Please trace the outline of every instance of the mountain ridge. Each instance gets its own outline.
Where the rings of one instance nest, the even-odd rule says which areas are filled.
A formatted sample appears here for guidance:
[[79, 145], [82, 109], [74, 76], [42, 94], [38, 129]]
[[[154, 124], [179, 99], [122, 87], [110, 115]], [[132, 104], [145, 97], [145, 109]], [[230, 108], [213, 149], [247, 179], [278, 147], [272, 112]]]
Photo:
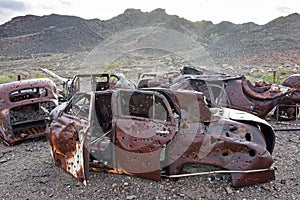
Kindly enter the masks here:
[[71, 53], [92, 50], [95, 46], [116, 33], [136, 28], [152, 26], [156, 26], [174, 30], [188, 35], [201, 44], [218, 64], [279, 64], [300, 65], [300, 14], [294, 13], [283, 17], [279, 17], [263, 25], [259, 25], [252, 22], [240, 24], [236, 24], [226, 21], [214, 24], [210, 21], [205, 20], [193, 22], [175, 15], [168, 15], [164, 9], [159, 8], [149, 12], [143, 12], [138, 9], [127, 9], [121, 14], [108, 20], [91, 19], [87, 20], [79, 17], [54, 14], [42, 16], [29, 15], [16, 17], [0, 26], [0, 56], [14, 56], [49, 53]]

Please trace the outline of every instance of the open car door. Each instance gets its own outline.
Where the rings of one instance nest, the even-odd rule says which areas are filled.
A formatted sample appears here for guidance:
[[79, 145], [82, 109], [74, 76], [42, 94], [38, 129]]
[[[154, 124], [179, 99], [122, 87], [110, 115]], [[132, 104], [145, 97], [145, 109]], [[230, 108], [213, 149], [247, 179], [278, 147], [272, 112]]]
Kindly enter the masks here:
[[51, 113], [50, 117], [52, 121], [51, 122], [50, 126], [47, 127], [46, 135], [49, 141], [55, 164], [59, 167], [63, 169], [72, 175], [81, 182], [86, 184], [86, 180], [88, 175], [88, 165], [86, 157], [88, 158], [87, 139], [86, 135], [88, 134], [90, 127], [89, 123], [91, 103], [91, 95], [89, 94], [77, 93], [70, 101], [68, 104], [62, 105], [58, 107]]

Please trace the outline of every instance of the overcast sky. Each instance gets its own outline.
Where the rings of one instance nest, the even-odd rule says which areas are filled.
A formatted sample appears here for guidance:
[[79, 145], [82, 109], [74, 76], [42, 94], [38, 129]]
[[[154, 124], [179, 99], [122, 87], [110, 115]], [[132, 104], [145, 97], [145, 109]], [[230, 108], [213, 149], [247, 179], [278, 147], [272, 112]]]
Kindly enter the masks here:
[[211, 21], [214, 23], [218, 23], [222, 21], [228, 21], [239, 24], [249, 22], [254, 22], [262, 25], [280, 16], [285, 16], [295, 12], [300, 13], [300, 0], [182, 0], [184, 1], [176, 0], [0, 0], [0, 24], [2, 24], [14, 17], [30, 14], [42, 16], [54, 13], [58, 14], [78, 16], [87, 19], [97, 18], [103, 20], [109, 19], [123, 13], [128, 8], [133, 8], [140, 9], [145, 12], [151, 11], [157, 8], [164, 8], [169, 15], [176, 15], [192, 21], [199, 21], [204, 20]]

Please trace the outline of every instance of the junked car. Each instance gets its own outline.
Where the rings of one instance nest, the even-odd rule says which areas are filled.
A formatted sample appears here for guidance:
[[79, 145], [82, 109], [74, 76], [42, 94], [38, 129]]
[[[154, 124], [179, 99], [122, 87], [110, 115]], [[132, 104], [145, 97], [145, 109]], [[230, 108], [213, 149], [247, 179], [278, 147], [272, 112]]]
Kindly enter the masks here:
[[287, 96], [285, 100], [279, 104], [274, 112], [274, 117], [279, 120], [294, 120], [298, 118], [299, 120], [299, 113], [300, 93], [300, 76], [299, 74], [295, 74], [288, 77], [284, 80], [282, 84], [283, 86], [292, 88], [296, 91], [292, 93], [293, 94]]
[[262, 118], [266, 117], [269, 112], [279, 104], [286, 102], [291, 98], [296, 91], [296, 89], [281, 85], [275, 84], [260, 85], [260, 84], [253, 85], [245, 76], [234, 76], [218, 74], [216, 75], [184, 75], [180, 76], [171, 83], [168, 87], [172, 89], [184, 89], [196, 91], [203, 92], [209, 104], [227, 107], [236, 109], [248, 112], [253, 114]]
[[137, 86], [137, 88], [141, 88], [158, 87], [167, 87], [180, 75], [192, 74], [193, 75], [203, 75], [203, 73], [204, 69], [198, 70], [198, 69], [187, 66], [184, 66], [180, 71], [180, 72], [175, 71], [163, 72], [158, 72], [146, 73], [142, 74], [138, 81]]
[[154, 72], [152, 73], [145, 73], [140, 76], [138, 81], [137, 84], [137, 88], [148, 88], [149, 86], [148, 84], [150, 80], [151, 80], [157, 76], [158, 74], [159, 73], [154, 73]]
[[227, 108], [210, 108], [206, 105], [202, 93], [191, 91], [154, 88], [142, 90], [132, 89], [125, 89], [98, 91], [83, 93], [76, 93], [69, 102], [63, 103], [52, 111], [46, 133], [55, 165], [65, 170], [81, 182], [87, 184], [90, 170], [95, 171], [130, 175], [158, 181], [163, 177], [172, 177], [180, 175], [183, 167], [189, 164], [194, 164], [219, 167], [222, 173], [231, 173], [233, 186], [237, 187], [270, 181], [275, 177], [272, 166], [273, 160], [271, 155], [274, 149], [275, 137], [272, 127], [265, 121], [251, 114]]
[[46, 119], [51, 111], [58, 105], [58, 98], [56, 94], [56, 85], [52, 80], [45, 78], [41, 79], [33, 79], [16, 81], [0, 85], [0, 138], [6, 145], [12, 145], [23, 140], [36, 137], [43, 135], [46, 127]]
[[63, 86], [59, 93], [61, 96], [61, 102], [69, 100], [75, 93], [81, 91], [81, 92], [94, 91], [122, 88], [131, 89], [137, 88], [134, 82], [130, 80], [126, 79], [123, 73], [115, 73], [111, 74], [107, 73], [94, 73], [88, 74], [90, 73], [84, 74], [86, 73], [75, 74], [72, 78], [68, 78], [62, 77], [51, 71], [45, 68], [41, 68], [42, 71], [55, 78], [59, 80]]
[[203, 74], [203, 70], [197, 70], [196, 68], [188, 67], [183, 67], [180, 72], [180, 76], [167, 76], [167, 73], [163, 74], [158, 74], [153, 78], [149, 79], [146, 83], [137, 88], [146, 87], [159, 87], [175, 89], [183, 89], [203, 92], [209, 105], [216, 106], [222, 106], [236, 109], [248, 112], [258, 116], [264, 118], [276, 107], [273, 116], [278, 119], [293, 120], [299, 113], [299, 109], [296, 104], [300, 102], [299, 75], [294, 75], [287, 78], [282, 85], [278, 84], [266, 83], [262, 81], [258, 81], [253, 84], [242, 75], [240, 76], [234, 76], [223, 74], [214, 73], [206, 71], [207, 74]]
[[151, 73], [146, 73], [142, 74], [138, 81], [137, 86], [137, 88], [141, 88], [158, 87], [164, 87], [169, 84], [176, 78], [180, 75], [180, 73], [175, 71], [169, 71], [171, 72]]
[[64, 94], [68, 100], [69, 99], [78, 91], [84, 92], [91, 91], [97, 91], [110, 89], [125, 88], [129, 88], [133, 89], [136, 87], [134, 83], [126, 79], [124, 75], [120, 73], [121, 74], [111, 74], [106, 73], [102, 74], [76, 74], [73, 78], [69, 80], [64, 83], [65, 85]]

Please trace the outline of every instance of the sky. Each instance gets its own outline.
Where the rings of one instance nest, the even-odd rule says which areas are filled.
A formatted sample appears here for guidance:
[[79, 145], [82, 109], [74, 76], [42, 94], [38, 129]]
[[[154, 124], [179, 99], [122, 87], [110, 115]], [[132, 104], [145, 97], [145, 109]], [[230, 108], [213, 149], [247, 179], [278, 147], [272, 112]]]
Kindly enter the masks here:
[[10, 20], [14, 17], [27, 15], [29, 14], [41, 16], [55, 13], [56, 14], [77, 16], [86, 19], [90, 19], [97, 18], [101, 20], [107, 20], [123, 13], [126, 9], [131, 8], [140, 9], [144, 12], [149, 12], [157, 8], [161, 8], [165, 9], [167, 14], [174, 15], [193, 21], [200, 21], [202, 20], [211, 21], [216, 24], [222, 21], [229, 21], [233, 23], [240, 24], [249, 22], [253, 22], [257, 24], [263, 25], [276, 18], [282, 16], [286, 16], [296, 12], [300, 14], [300, 0], [185, 0], [183, 1], [177, 0], [96, 0], [0, 0], [0, 25]]

